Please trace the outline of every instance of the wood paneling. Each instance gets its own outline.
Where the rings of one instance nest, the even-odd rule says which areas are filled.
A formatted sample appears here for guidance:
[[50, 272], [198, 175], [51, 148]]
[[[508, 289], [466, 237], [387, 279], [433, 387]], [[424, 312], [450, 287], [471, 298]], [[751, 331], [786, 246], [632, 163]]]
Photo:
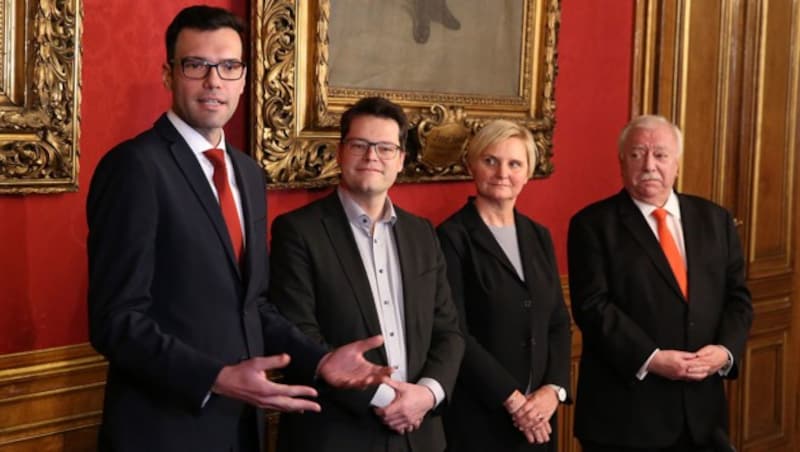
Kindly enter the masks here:
[[800, 283], [795, 261], [800, 248], [795, 242], [799, 228], [796, 223], [798, 205], [798, 121], [800, 45], [800, 2], [796, 0], [637, 0], [631, 114], [658, 113], [672, 119], [684, 130], [685, 144], [678, 189], [714, 200], [734, 213], [747, 258], [748, 283], [753, 295], [755, 318], [738, 382], [728, 384], [732, 439], [740, 450], [792, 450], [796, 449], [798, 364], [800, 310], [796, 304]]
[[105, 361], [86, 344], [0, 356], [0, 452], [21, 451], [96, 451], [96, 434], [101, 414], [106, 368]]

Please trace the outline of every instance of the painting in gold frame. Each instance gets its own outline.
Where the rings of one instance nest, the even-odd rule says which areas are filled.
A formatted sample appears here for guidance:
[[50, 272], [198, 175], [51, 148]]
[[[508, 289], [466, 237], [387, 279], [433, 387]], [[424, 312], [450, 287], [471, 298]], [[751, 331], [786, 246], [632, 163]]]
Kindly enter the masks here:
[[81, 0], [11, 0], [0, 3], [0, 38], [3, 51], [0, 57], [0, 182], [0, 193], [22, 194], [33, 193], [51, 193], [76, 191], [78, 187], [78, 143], [79, 133]]
[[[560, 13], [559, 0], [503, 0], [493, 4], [510, 19], [511, 36], [519, 41], [516, 46], [496, 46], [497, 36], [488, 25], [469, 35], [465, 32], [475, 20], [486, 17], [486, 3], [478, 0], [406, 0], [373, 2], [364, 0], [255, 0], [253, 4], [251, 81], [253, 134], [251, 141], [253, 157], [264, 167], [269, 188], [321, 187], [335, 183], [338, 177], [335, 152], [338, 141], [338, 122], [343, 111], [361, 97], [379, 95], [393, 100], [404, 108], [412, 124], [404, 169], [397, 180], [404, 182], [456, 180], [469, 178], [461, 158], [471, 136], [489, 120], [501, 118], [516, 121], [530, 128], [541, 151], [534, 177], [544, 177], [552, 173], [552, 139], [555, 104], [556, 47]], [[435, 51], [445, 56], [458, 51], [458, 46], [468, 49], [482, 47], [489, 52], [510, 55], [516, 72], [499, 71], [505, 87], [497, 88], [494, 83], [482, 83], [478, 87], [454, 84], [452, 88], [441, 83], [456, 77], [434, 77], [429, 85], [405, 83], [406, 77], [387, 82], [342, 69], [362, 66], [369, 58], [364, 54], [341, 52], [359, 40], [381, 52], [396, 55], [376, 43], [375, 30], [369, 28], [371, 22], [377, 22], [383, 44], [404, 40], [402, 55], [395, 57], [397, 65], [423, 70], [423, 55]], [[444, 23], [441, 14], [430, 19], [427, 40], [422, 44], [415, 20], [415, 4], [427, 2], [445, 4], [460, 23], [458, 29]], [[385, 16], [398, 24], [393, 31], [377, 19]], [[381, 13], [360, 11], [358, 6], [383, 8]], [[470, 72], [462, 77], [481, 80]], [[338, 2], [355, 4], [346, 9]], [[343, 30], [357, 37], [343, 37]]]

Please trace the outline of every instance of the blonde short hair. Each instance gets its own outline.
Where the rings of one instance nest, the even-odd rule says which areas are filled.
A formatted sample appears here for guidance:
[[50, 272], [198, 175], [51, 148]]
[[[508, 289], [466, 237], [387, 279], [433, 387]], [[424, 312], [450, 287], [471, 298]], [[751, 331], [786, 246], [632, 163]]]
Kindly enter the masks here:
[[528, 178], [532, 177], [538, 160], [538, 149], [531, 133], [526, 127], [508, 120], [495, 120], [488, 123], [476, 133], [469, 143], [465, 159], [468, 166], [477, 160], [486, 149], [503, 141], [512, 138], [517, 138], [521, 140], [525, 146], [528, 163]]
[[641, 115], [631, 120], [621, 131], [618, 141], [618, 156], [621, 161], [624, 153], [624, 145], [629, 135], [633, 130], [644, 129], [654, 129], [661, 126], [667, 126], [672, 132], [676, 140], [678, 148], [678, 156], [680, 156], [683, 150], [683, 135], [679, 127], [664, 117], [659, 115]]

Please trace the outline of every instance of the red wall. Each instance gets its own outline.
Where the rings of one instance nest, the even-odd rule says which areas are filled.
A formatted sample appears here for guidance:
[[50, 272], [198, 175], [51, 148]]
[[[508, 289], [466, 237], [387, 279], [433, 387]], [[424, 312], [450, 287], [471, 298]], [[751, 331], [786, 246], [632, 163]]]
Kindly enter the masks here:
[[[169, 95], [160, 82], [160, 70], [164, 57], [163, 31], [178, 9], [195, 2], [185, 0], [141, 0], [134, 2], [113, 2], [105, 0], [84, 0], [83, 79], [80, 151], [80, 191], [60, 195], [0, 196], [0, 354], [79, 343], [87, 341], [85, 237], [87, 233], [84, 207], [89, 180], [100, 157], [115, 144], [149, 127], [159, 114], [169, 106]], [[593, 0], [562, 1], [562, 21], [559, 38], [559, 70], [556, 87], [557, 123], [554, 141], [555, 172], [549, 179], [532, 181], [517, 201], [519, 210], [551, 228], [562, 274], [566, 271], [565, 253], [566, 229], [570, 215], [589, 202], [619, 189], [614, 147], [616, 134], [628, 117], [633, 2], [597, 2]], [[473, 190], [470, 182], [401, 185], [392, 189], [391, 198], [399, 205], [437, 223], [459, 207]], [[322, 195], [305, 191], [269, 192], [270, 218]], [[241, 147], [247, 146], [246, 104], [242, 106], [226, 130], [230, 141]], [[242, 0], [209, 0], [205, 3], [231, 8], [245, 18], [249, 12], [249, 2]]]

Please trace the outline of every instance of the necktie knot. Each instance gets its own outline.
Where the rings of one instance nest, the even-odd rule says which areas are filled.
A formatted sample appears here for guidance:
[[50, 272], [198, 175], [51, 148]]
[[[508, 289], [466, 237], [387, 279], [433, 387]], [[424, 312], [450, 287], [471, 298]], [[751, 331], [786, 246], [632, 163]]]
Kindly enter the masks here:
[[225, 164], [224, 153], [222, 149], [214, 148], [204, 151], [204, 155], [207, 157], [214, 167], [216, 172], [221, 169], [219, 168], [225, 169]]
[[656, 208], [652, 213], [652, 214], [656, 219], [659, 223], [664, 222], [666, 218], [667, 214], [666, 210], [662, 208]]

